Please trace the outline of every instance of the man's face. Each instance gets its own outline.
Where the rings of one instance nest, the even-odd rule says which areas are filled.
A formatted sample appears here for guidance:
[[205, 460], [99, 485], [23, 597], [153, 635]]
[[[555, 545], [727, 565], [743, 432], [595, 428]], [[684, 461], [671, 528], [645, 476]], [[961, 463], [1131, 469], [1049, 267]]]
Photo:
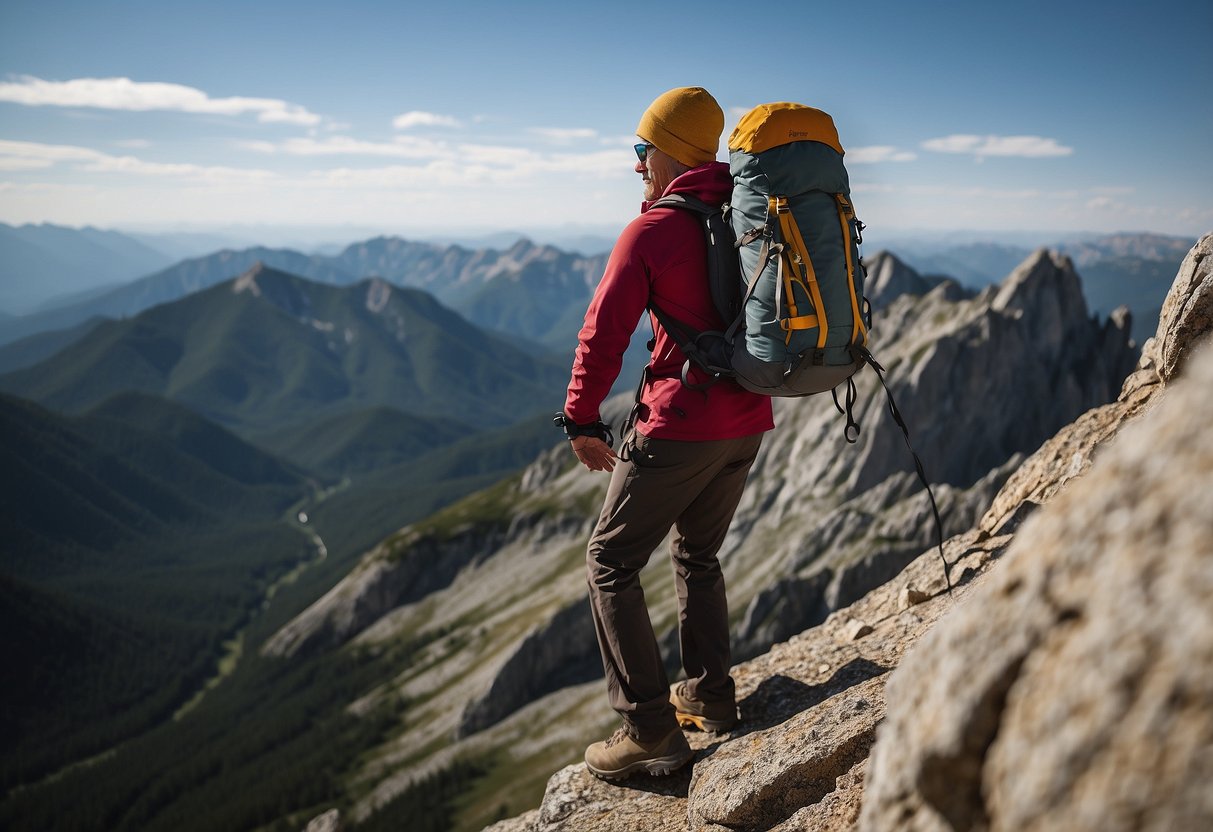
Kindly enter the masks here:
[[667, 154], [649, 144], [644, 161], [638, 161], [634, 169], [637, 173], [641, 174], [644, 185], [643, 199], [648, 202], [660, 198], [668, 186], [678, 174], [679, 168], [675, 160]]

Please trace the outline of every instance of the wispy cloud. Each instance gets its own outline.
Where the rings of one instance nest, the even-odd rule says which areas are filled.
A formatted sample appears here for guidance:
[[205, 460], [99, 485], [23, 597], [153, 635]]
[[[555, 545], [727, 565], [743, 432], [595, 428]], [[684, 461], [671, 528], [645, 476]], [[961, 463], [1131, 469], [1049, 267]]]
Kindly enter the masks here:
[[866, 147], [853, 148], [846, 150], [845, 159], [848, 164], [863, 164], [887, 162], [903, 162], [914, 161], [918, 156], [913, 152], [900, 150], [893, 146], [870, 146]]
[[560, 144], [567, 144], [579, 141], [587, 141], [596, 139], [598, 135], [597, 131], [587, 128], [555, 128], [538, 127], [530, 128], [529, 132], [555, 143]]
[[167, 163], [146, 161], [132, 156], [116, 156], [89, 148], [67, 145], [54, 145], [20, 141], [0, 140], [0, 170], [27, 170], [48, 168], [60, 163], [72, 163], [76, 169], [88, 172], [167, 177], [213, 182], [264, 182], [275, 178], [276, 174], [268, 170], [234, 168], [223, 166], [207, 166], [190, 163]]
[[980, 158], [995, 156], [1033, 158], [1068, 156], [1073, 154], [1073, 148], [1060, 144], [1056, 139], [1031, 135], [1017, 136], [1008, 136], [960, 134], [926, 140], [921, 145], [923, 149], [941, 153], [968, 154]]
[[0, 100], [30, 106], [80, 107], [126, 111], [168, 111], [228, 115], [256, 114], [259, 121], [267, 123], [283, 123], [314, 126], [321, 122], [322, 118], [303, 107], [278, 99], [251, 97], [235, 97], [213, 98], [202, 90], [178, 84], [161, 82], [139, 82], [125, 77], [103, 78], [81, 78], [64, 81], [51, 81], [29, 76], [19, 76], [14, 80], [0, 82]]
[[462, 126], [461, 122], [453, 116], [445, 115], [422, 111], [410, 111], [394, 117], [392, 124], [395, 129], [404, 130], [420, 127], [439, 127], [456, 128]]
[[452, 157], [454, 150], [445, 142], [410, 136], [400, 136], [389, 142], [377, 142], [361, 140], [346, 136], [331, 136], [323, 139], [309, 138], [294, 138], [279, 142], [257, 141], [238, 142], [237, 146], [260, 153], [300, 156], [370, 156], [421, 159]]

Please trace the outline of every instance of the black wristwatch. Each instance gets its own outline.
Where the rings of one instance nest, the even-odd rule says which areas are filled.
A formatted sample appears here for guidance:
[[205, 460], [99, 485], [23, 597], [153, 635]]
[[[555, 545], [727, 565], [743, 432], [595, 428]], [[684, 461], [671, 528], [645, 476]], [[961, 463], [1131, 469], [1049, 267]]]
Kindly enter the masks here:
[[553, 423], [564, 430], [566, 436], [570, 441], [579, 436], [592, 436], [605, 442], [609, 447], [613, 447], [614, 438], [610, 426], [600, 420], [584, 425], [578, 425], [563, 412], [558, 412], [553, 418]]

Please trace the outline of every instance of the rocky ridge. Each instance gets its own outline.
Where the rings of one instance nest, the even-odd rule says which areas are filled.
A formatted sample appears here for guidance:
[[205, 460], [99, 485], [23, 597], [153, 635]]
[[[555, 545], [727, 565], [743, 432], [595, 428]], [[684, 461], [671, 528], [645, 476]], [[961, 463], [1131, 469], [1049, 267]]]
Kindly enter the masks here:
[[[351, 706], [358, 713], [399, 696], [410, 702], [407, 724], [371, 754], [350, 790], [363, 796], [352, 810], [356, 821], [371, 814], [414, 781], [462, 756], [509, 752], [509, 797], [542, 788], [543, 780], [613, 721], [597, 683], [575, 684], [577, 672], [553, 689], [532, 689], [518, 680], [551, 677], [570, 667], [588, 668], [598, 661], [595, 640], [576, 635], [578, 608], [584, 606], [583, 546], [606, 481], [574, 466], [561, 443], [515, 478], [397, 534], [368, 554], [352, 574], [265, 645], [264, 652], [288, 659], [301, 651], [348, 649], [379, 651], [420, 639], [426, 645], [412, 666]], [[875, 353], [888, 369], [887, 379], [933, 482], [948, 536], [974, 526], [1026, 454], [1089, 407], [1109, 400], [1135, 359], [1123, 314], [1101, 323], [1088, 315], [1071, 262], [1042, 250], [1002, 283], [975, 295], [946, 280], [921, 295], [898, 294], [877, 310]], [[930, 508], [873, 373], [858, 378], [861, 437], [856, 448], [842, 442], [842, 422], [828, 396], [801, 402], [777, 402], [777, 429], [765, 443], [721, 556], [734, 604], [739, 657], [754, 656], [810, 626], [833, 620], [840, 632], [852, 625], [832, 616], [906, 568], [934, 539]], [[669, 570], [659, 555], [643, 575], [655, 627], [673, 655], [675, 610]], [[922, 591], [944, 584], [938, 556], [923, 568]], [[830, 691], [832, 674], [792, 678], [794, 687]], [[974, 555], [951, 567], [953, 583], [983, 565]]]
[[689, 734], [698, 752], [692, 766], [670, 779], [633, 778], [618, 786], [596, 780], [578, 763], [551, 777], [541, 808], [489, 827], [490, 832], [610, 832], [628, 830], [791, 832], [795, 830], [1162, 830], [1211, 828], [1213, 816], [1213, 631], [1213, 435], [1207, 417], [1213, 398], [1213, 234], [1201, 239], [1180, 268], [1155, 335], [1116, 401], [1083, 413], [1019, 466], [975, 527], [945, 542], [957, 588], [948, 595], [931, 551], [916, 558], [896, 579], [735, 670], [743, 723], [729, 735]]

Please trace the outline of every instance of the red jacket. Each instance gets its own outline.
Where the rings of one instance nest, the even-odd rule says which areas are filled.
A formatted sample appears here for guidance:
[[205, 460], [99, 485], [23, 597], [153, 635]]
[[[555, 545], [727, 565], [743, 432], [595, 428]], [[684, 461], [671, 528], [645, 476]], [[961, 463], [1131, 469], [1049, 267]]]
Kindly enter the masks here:
[[[624, 229], [612, 251], [604, 273], [586, 313], [577, 348], [564, 412], [577, 424], [589, 424], [600, 418], [599, 407], [619, 374], [623, 356], [642, 313], [651, 301], [672, 317], [702, 330], [720, 330], [724, 325], [713, 305], [707, 283], [706, 245], [703, 231], [694, 214], [678, 208], [650, 208], [646, 201], [639, 216]], [[651, 378], [644, 391], [637, 429], [646, 436], [662, 439], [701, 441], [737, 438], [773, 429], [771, 398], [747, 391], [729, 381], [717, 383], [704, 393], [683, 386], [680, 376], [685, 359], [673, 338], [653, 319], [657, 340], [649, 363]], [[713, 205], [727, 201], [733, 185], [726, 163], [711, 162], [688, 171], [671, 182], [663, 195], [685, 192]], [[692, 380], [703, 380], [693, 372]]]

